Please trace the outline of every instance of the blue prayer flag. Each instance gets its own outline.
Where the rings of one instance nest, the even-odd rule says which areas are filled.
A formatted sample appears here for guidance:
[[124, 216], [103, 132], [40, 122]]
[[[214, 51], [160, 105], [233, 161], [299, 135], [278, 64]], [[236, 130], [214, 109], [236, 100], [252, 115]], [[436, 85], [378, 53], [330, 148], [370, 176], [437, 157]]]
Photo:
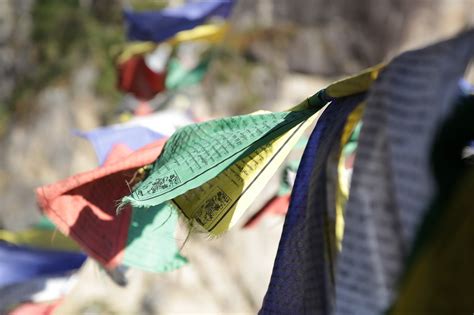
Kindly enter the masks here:
[[0, 242], [0, 287], [22, 282], [37, 277], [49, 275], [56, 275], [77, 269], [82, 265], [86, 258], [85, 254], [77, 252], [69, 252], [39, 249], [22, 246], [18, 246], [5, 242]]
[[177, 33], [184, 30], [188, 30], [204, 23], [208, 18], [216, 16], [225, 18], [228, 17], [234, 4], [233, 0], [210, 0], [205, 1], [191, 1], [182, 6], [178, 7], [167, 8], [160, 11], [148, 11], [142, 12], [124, 11], [124, 18], [126, 22], [127, 34], [128, 40], [133, 41], [147, 41], [160, 42], [168, 39], [172, 37]]
[[100, 164], [102, 166], [114, 145], [119, 144], [124, 144], [132, 150], [136, 150], [156, 140], [163, 138], [163, 135], [145, 127], [134, 126], [132, 127], [108, 127], [98, 128], [88, 132], [74, 132], [79, 136], [83, 137], [90, 141], [93, 146]]

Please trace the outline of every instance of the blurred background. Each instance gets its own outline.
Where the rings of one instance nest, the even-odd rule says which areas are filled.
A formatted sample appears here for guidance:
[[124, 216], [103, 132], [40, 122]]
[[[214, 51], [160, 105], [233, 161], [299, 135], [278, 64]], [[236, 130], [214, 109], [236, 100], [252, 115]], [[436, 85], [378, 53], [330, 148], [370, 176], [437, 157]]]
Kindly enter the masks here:
[[[122, 13], [124, 9], [153, 10], [182, 5], [185, 0], [0, 0], [0, 229], [14, 231], [22, 230], [41, 220], [34, 193], [36, 187], [97, 167], [98, 163], [92, 145], [73, 133], [124, 121], [131, 115], [137, 115], [137, 105], [132, 96], [118, 89], [118, 57], [126, 49], [127, 40]], [[474, 0], [235, 0], [235, 6], [228, 21], [228, 30], [221, 40], [203, 45], [183, 45], [177, 53], [193, 64], [205, 54], [209, 62], [201, 81], [183, 88], [160, 92], [149, 101], [144, 114], [166, 109], [178, 109], [198, 121], [219, 117], [248, 113], [261, 109], [277, 111], [286, 109], [301, 102], [331, 81], [389, 59], [401, 51], [422, 46], [451, 35], [474, 24]], [[133, 270], [125, 271], [128, 285], [123, 287], [116, 284], [93, 262], [87, 262], [78, 273], [78, 279], [65, 299], [60, 312], [70, 314], [257, 313], [269, 281], [284, 218], [280, 215], [268, 217], [252, 229], [236, 228], [218, 239], [211, 240], [201, 236], [193, 236], [184, 246], [183, 253], [191, 262], [179, 270], [164, 274], [154, 274]], [[279, 184], [278, 175], [247, 215], [248, 218], [277, 192]], [[293, 159], [302, 153], [294, 152]]]

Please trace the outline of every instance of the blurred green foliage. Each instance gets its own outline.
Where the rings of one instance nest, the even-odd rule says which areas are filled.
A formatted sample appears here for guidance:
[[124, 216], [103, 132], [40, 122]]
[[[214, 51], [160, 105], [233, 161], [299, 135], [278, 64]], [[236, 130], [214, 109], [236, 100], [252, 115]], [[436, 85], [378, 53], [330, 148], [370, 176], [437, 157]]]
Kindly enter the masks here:
[[[48, 85], [61, 83], [68, 80], [71, 73], [75, 68], [87, 62], [92, 62], [98, 67], [99, 75], [96, 88], [99, 95], [107, 97], [113, 102], [118, 98], [119, 94], [115, 87], [115, 66], [111, 48], [123, 43], [125, 39], [121, 19], [121, 7], [117, 5], [110, 5], [112, 1], [92, 1], [86, 6], [78, 0], [36, 0], [33, 6], [32, 13], [32, 30], [31, 34], [32, 48], [32, 63], [34, 69], [22, 78], [15, 89], [11, 102], [15, 112], [21, 114], [29, 109], [36, 93]], [[106, 2], [110, 6], [105, 6]]]
[[[99, 75], [96, 85], [96, 91], [98, 95], [107, 99], [110, 106], [106, 111], [112, 111], [120, 97], [120, 93], [116, 88], [116, 73], [115, 58], [125, 43], [126, 37], [122, 21], [122, 0], [91, 0], [87, 1], [73, 0], [35, 0], [32, 12], [32, 31], [31, 36], [33, 52], [33, 61], [34, 69], [20, 80], [13, 94], [10, 109], [20, 114], [28, 111], [36, 93], [48, 85], [66, 83], [72, 71], [86, 62], [92, 62], [98, 70]], [[125, 1], [135, 10], [151, 9], [161, 9], [167, 5], [167, 0], [137, 0], [133, 1]]]

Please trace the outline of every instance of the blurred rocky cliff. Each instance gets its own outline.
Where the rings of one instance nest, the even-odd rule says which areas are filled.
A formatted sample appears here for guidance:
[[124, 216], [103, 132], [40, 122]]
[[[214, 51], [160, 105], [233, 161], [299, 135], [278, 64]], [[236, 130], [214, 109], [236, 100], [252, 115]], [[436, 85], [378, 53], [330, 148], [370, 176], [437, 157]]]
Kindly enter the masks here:
[[[87, 143], [74, 137], [71, 132], [76, 129], [87, 130], [99, 126], [108, 120], [121, 97], [115, 89], [114, 55], [125, 39], [121, 23], [121, 8], [130, 1], [75, 0], [0, 0], [0, 228], [20, 229], [36, 221], [39, 215], [35, 203], [33, 188], [97, 166], [92, 150]], [[225, 43], [221, 44], [200, 92], [209, 113], [218, 116], [247, 113], [255, 109], [286, 109], [314, 93], [330, 80], [386, 60], [398, 52], [435, 41], [474, 24], [474, 0], [426, 0], [422, 1], [400, 0], [238, 0], [231, 21], [232, 30]], [[235, 230], [215, 241], [198, 238], [191, 240], [185, 250], [192, 263], [181, 271], [168, 275], [145, 276], [137, 272], [133, 279], [137, 294], [121, 293], [133, 301], [126, 305], [125, 297], [116, 302], [116, 311], [144, 312], [150, 310], [167, 312], [201, 310], [205, 312], [255, 312], [259, 307], [269, 279], [283, 220], [278, 220], [252, 231]], [[121, 290], [107, 284], [84, 300], [106, 299]], [[169, 1], [143, 1], [164, 7]], [[274, 184], [267, 191], [266, 196], [277, 189]], [[183, 1], [171, 1], [175, 5]]]

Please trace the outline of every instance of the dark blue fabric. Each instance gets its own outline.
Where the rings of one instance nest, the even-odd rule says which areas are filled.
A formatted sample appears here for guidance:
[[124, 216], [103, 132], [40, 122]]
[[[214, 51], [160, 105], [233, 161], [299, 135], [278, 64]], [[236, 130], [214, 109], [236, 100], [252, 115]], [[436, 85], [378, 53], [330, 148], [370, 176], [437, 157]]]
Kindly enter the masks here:
[[174, 8], [169, 8], [159, 11], [150, 11], [142, 12], [124, 11], [124, 16], [126, 24], [128, 41], [149, 41], [160, 42], [172, 37], [177, 33], [184, 30], [188, 30], [204, 23], [210, 17], [217, 16], [225, 18], [228, 17], [232, 9], [234, 2], [233, 0], [208, 0], [204, 1], [191, 1], [182, 6]]
[[[301, 161], [297, 174], [277, 254], [269, 287], [263, 302], [260, 314], [325, 314], [329, 307], [326, 301], [326, 293], [329, 288], [325, 288], [324, 283], [327, 277], [323, 275], [325, 267], [323, 216], [326, 202], [325, 193], [326, 181], [325, 168], [327, 159], [333, 146], [339, 146], [339, 141], [347, 116], [362, 99], [361, 95], [334, 101], [327, 107], [319, 119], [311, 135]], [[314, 208], [309, 201], [311, 192], [323, 197], [318, 201], [318, 207]], [[316, 187], [319, 191], [313, 192]]]
[[120, 128], [114, 127], [106, 127], [98, 128], [88, 132], [74, 132], [79, 136], [83, 137], [89, 140], [93, 146], [100, 164], [102, 166], [114, 145], [119, 144], [126, 144], [131, 150], [136, 150], [156, 140], [163, 138], [163, 135], [162, 135], [144, 127], [135, 126], [133, 127]]
[[86, 259], [86, 255], [78, 252], [68, 252], [52, 250], [39, 249], [22, 246], [18, 246], [4, 242], [0, 242], [0, 287], [25, 281], [39, 276], [56, 275], [72, 270], [78, 269]]

